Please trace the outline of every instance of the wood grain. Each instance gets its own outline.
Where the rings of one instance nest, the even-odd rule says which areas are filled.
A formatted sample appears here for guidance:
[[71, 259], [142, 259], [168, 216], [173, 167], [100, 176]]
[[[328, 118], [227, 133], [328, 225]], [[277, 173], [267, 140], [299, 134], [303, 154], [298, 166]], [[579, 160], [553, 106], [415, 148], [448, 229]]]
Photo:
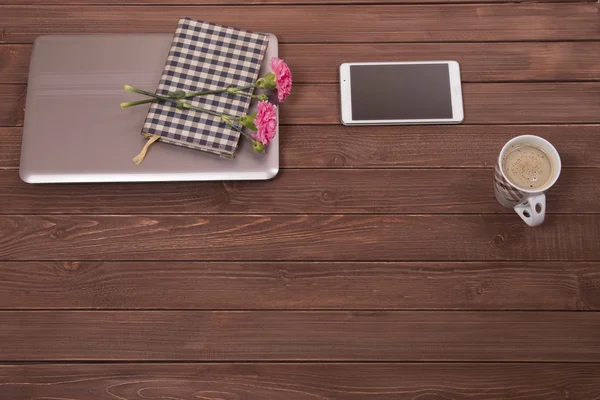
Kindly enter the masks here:
[[14, 169], [19, 167], [19, 163], [21, 149], [22, 127], [16, 127], [4, 128], [0, 127], [0, 169]]
[[303, 309], [490, 310], [600, 310], [600, 272], [597, 263], [553, 262], [490, 262], [482, 263], [434, 262], [416, 263], [294, 262], [214, 262], [210, 263], [188, 262], [0, 262], [0, 309], [171, 309], [222, 310], [277, 309], [286, 310]]
[[600, 313], [536, 312], [421, 312], [285, 311], [222, 312], [186, 311], [147, 311], [141, 312], [97, 311], [0, 311], [0, 361], [80, 361], [89, 360], [156, 361], [161, 360], [176, 361], [259, 361], [263, 360], [316, 361], [372, 361], [536, 361], [555, 362], [562, 361], [597, 362], [600, 358]]
[[30, 45], [0, 45], [0, 84], [27, 83], [32, 46]]
[[[600, 246], [600, 169], [600, 79], [596, 66], [600, 60], [599, 9], [595, 3], [546, 0], [507, 5], [508, 0], [251, 0], [98, 0], [10, 0], [0, 5], [0, 222], [0, 398], [49, 400], [126, 399], [276, 399], [547, 400], [600, 399]], [[177, 19], [183, 16], [277, 34], [282, 55], [294, 70], [295, 92], [282, 110], [281, 174], [270, 182], [237, 182], [81, 185], [24, 185], [17, 175], [31, 44], [40, 34], [172, 32]], [[339, 124], [338, 66], [345, 61], [444, 59], [460, 61], [467, 121], [460, 126], [344, 127]], [[543, 226], [529, 229], [516, 215], [494, 203], [490, 173], [501, 145], [517, 134], [537, 134], [550, 140], [558, 149], [565, 167], [560, 180], [548, 195], [549, 214]]]
[[175, 215], [149, 216], [0, 216], [0, 260], [60, 260], [71, 261], [94, 260], [220, 260], [351, 261], [406, 261], [557, 260], [586, 261], [599, 260], [600, 214], [589, 215], [549, 215], [543, 226], [533, 229], [527, 226], [515, 215], [274, 215], [218, 215], [213, 216]]
[[[462, 85], [464, 102], [465, 124], [485, 124], [562, 123], [600, 123], [600, 83], [557, 83], [466, 83]], [[337, 124], [341, 121], [339, 85], [296, 85], [293, 93], [287, 101], [286, 106], [281, 108], [281, 121], [285, 124]]]
[[53, 399], [58, 400], [94, 398], [100, 400], [126, 399], [131, 400], [156, 400], [172, 398], [187, 400], [206, 398], [261, 400], [283, 398], [296, 400], [333, 399], [360, 400], [368, 399], [385, 400], [443, 399], [466, 400], [506, 400], [592, 399], [600, 397], [600, 366], [596, 364], [567, 364], [507, 363], [503, 364], [475, 363], [462, 364], [458, 363], [365, 364], [361, 363], [348, 364], [332, 363], [325, 364], [307, 363], [266, 364], [255, 363], [219, 364], [119, 364], [92, 365], [86, 364], [0, 365], [0, 386], [10, 399]]
[[[177, 5], [181, 6], [196, 5], [228, 5], [226, 6], [237, 5], [251, 6], [260, 5], [273, 5], [275, 4], [284, 6], [306, 4], [346, 4], [350, 5], [359, 4], [395, 4], [458, 3], [509, 3], [511, 0], [432, 0], [328, 0], [325, 2], [317, 0], [94, 0], [93, 5], [136, 5], [159, 6], [172, 6]], [[5, 0], [6, 4], [17, 5], [89, 5], [90, 3], [85, 0]], [[525, 0], [524, 2], [542, 3], [549, 2], [592, 2], [595, 0]]]
[[292, 69], [295, 81], [303, 83], [337, 83], [339, 79], [339, 66], [344, 62], [403, 61], [428, 60], [457, 60], [460, 64], [462, 82], [471, 82], [550, 81], [599, 80], [600, 76], [594, 68], [592, 59], [600, 62], [600, 42], [558, 42], [540, 43], [515, 42], [511, 43], [421, 43], [417, 45], [404, 43], [350, 44], [331, 44], [281, 45], [280, 52]]
[[[295, 83], [334, 83], [338, 82], [340, 64], [349, 60], [356, 62], [381, 61], [403, 61], [445, 59], [455, 59], [461, 64], [461, 78], [463, 82], [557, 81], [593, 81], [600, 80], [600, 76], [594, 66], [600, 63], [600, 42], [573, 42], [467, 43], [422, 43], [418, 45], [400, 43], [362, 44], [282, 44], [279, 49], [280, 55], [293, 68], [293, 75]], [[28, 44], [8, 44], [0, 46], [0, 83], [7, 84], [26, 83], [32, 46]]]
[[463, 167], [472, 168], [493, 166], [500, 150], [505, 143], [513, 137], [523, 134], [530, 134], [545, 137], [558, 149], [564, 167], [600, 167], [600, 152], [594, 151], [600, 140], [600, 125], [514, 125], [482, 126], [456, 125], [454, 126], [388, 126], [356, 127], [334, 126], [289, 126], [281, 128], [281, 163], [286, 168], [361, 168], [388, 167], [392, 168], [407, 167]]
[[[225, 13], [222, 8], [207, 6], [171, 6], [157, 7], [135, 6], [120, 8], [105, 6], [0, 6], [0, 41], [8, 43], [31, 43], [38, 35], [60, 33], [122, 33], [173, 32], [177, 20], [183, 16], [246, 29], [276, 33], [281, 42], [309, 43], [338, 42], [404, 42], [523, 41], [600, 40], [598, 25], [599, 9], [592, 3], [567, 3], [541, 4], [453, 5], [357, 5], [350, 7], [342, 5], [294, 6], [228, 7]], [[358, 15], [361, 23], [356, 24]]]
[[[325, 126], [281, 126], [280, 163], [283, 168], [409, 168], [420, 167], [435, 168], [439, 167], [466, 168], [491, 167], [495, 161], [499, 151], [508, 140], [517, 135], [530, 134], [541, 136], [549, 140], [560, 152], [563, 167], [600, 167], [600, 152], [594, 150], [600, 142], [600, 125], [515, 125], [479, 126], [475, 125], [433, 126], [395, 126], [351, 127], [329, 125]], [[22, 128], [0, 128], [0, 169], [16, 169], [19, 165]]]
[[[207, 182], [191, 186], [189, 182], [161, 183], [151, 185], [103, 184], [28, 185], [22, 182], [17, 171], [0, 171], [0, 202], [3, 214], [167, 214], [262, 213], [266, 214], [291, 213], [311, 214], [320, 213], [391, 213], [430, 214], [449, 213], [478, 214], [503, 213], [512, 215], [515, 211], [500, 207], [492, 193], [493, 169], [461, 169], [443, 170], [439, 169], [329, 170], [284, 170], [273, 180], [261, 181]], [[600, 213], [600, 172], [596, 169], [565, 169], [548, 196], [548, 213]]]
[[24, 112], [26, 93], [26, 85], [0, 85], [0, 126], [19, 126], [23, 125], [24, 117]]
[[[499, 124], [596, 123], [600, 122], [600, 82], [556, 83], [463, 83], [463, 91], [465, 110], [465, 124]], [[339, 86], [331, 84], [307, 85], [297, 84], [286, 104], [281, 110], [281, 124], [339, 124], [341, 120]], [[11, 126], [23, 124], [25, 95], [26, 89], [24, 85], [0, 85], [0, 125]]]

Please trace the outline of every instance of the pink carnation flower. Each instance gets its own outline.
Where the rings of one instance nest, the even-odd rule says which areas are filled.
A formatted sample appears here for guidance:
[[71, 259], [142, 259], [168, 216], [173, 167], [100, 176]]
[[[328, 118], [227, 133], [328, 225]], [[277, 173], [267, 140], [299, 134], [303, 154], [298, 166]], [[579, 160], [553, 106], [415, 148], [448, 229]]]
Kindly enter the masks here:
[[257, 128], [257, 132], [251, 135], [252, 139], [259, 141], [264, 145], [268, 145], [270, 141], [274, 138], [277, 128], [277, 121], [276, 106], [266, 101], [262, 101], [258, 103], [258, 111], [254, 120], [254, 122]]
[[276, 57], [273, 57], [270, 62], [271, 69], [272, 69], [276, 77], [278, 98], [279, 102], [283, 102], [290, 94], [292, 86], [292, 74], [290, 69], [286, 63], [283, 60]]

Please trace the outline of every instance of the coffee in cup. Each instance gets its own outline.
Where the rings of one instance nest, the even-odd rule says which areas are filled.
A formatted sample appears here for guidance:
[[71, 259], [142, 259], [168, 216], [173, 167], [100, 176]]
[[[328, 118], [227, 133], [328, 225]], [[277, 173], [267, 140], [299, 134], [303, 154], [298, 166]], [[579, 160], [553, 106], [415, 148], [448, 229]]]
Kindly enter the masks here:
[[502, 167], [507, 179], [516, 186], [522, 189], [531, 190], [541, 189], [549, 184], [553, 175], [553, 166], [550, 157], [541, 149], [532, 145], [518, 145], [508, 150], [509, 151], [503, 156]]

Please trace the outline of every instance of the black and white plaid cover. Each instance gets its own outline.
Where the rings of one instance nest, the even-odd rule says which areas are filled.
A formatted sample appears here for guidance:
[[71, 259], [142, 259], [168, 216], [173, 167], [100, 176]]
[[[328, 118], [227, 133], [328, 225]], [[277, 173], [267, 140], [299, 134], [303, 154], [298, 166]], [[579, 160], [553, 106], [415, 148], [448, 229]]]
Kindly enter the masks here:
[[[268, 36], [224, 26], [184, 18], [179, 21], [167, 60], [156, 93], [161, 95], [180, 90], [187, 92], [205, 91], [225, 88], [229, 86], [245, 86], [253, 84], [258, 76], [268, 42]], [[192, 110], [178, 110], [174, 103], [161, 103], [152, 103], [144, 125], [142, 133], [161, 135], [160, 141], [206, 151], [228, 157], [234, 157], [240, 136], [239, 132], [223, 123], [219, 117]], [[185, 100], [191, 105], [234, 116], [240, 116], [248, 111], [250, 103], [250, 97], [222, 94], [196, 97]]]

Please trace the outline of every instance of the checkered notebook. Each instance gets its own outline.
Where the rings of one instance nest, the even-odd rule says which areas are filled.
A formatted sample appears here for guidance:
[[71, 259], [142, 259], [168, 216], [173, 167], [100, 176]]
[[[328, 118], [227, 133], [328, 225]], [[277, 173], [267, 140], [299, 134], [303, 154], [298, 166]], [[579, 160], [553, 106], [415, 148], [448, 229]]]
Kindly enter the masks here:
[[[167, 60], [156, 93], [164, 96], [175, 91], [195, 92], [251, 85], [257, 80], [268, 42], [268, 36], [261, 34], [184, 18], [179, 21]], [[164, 142], [214, 153], [226, 157], [234, 157], [240, 136], [239, 132], [223, 123], [219, 117], [193, 110], [179, 110], [174, 103], [159, 102], [152, 104], [144, 124], [142, 132], [145, 136], [157, 134], [161, 136], [159, 140]], [[226, 93], [185, 99], [191, 105], [238, 117], [247, 112], [250, 104], [250, 98], [246, 96], [232, 95]]]

